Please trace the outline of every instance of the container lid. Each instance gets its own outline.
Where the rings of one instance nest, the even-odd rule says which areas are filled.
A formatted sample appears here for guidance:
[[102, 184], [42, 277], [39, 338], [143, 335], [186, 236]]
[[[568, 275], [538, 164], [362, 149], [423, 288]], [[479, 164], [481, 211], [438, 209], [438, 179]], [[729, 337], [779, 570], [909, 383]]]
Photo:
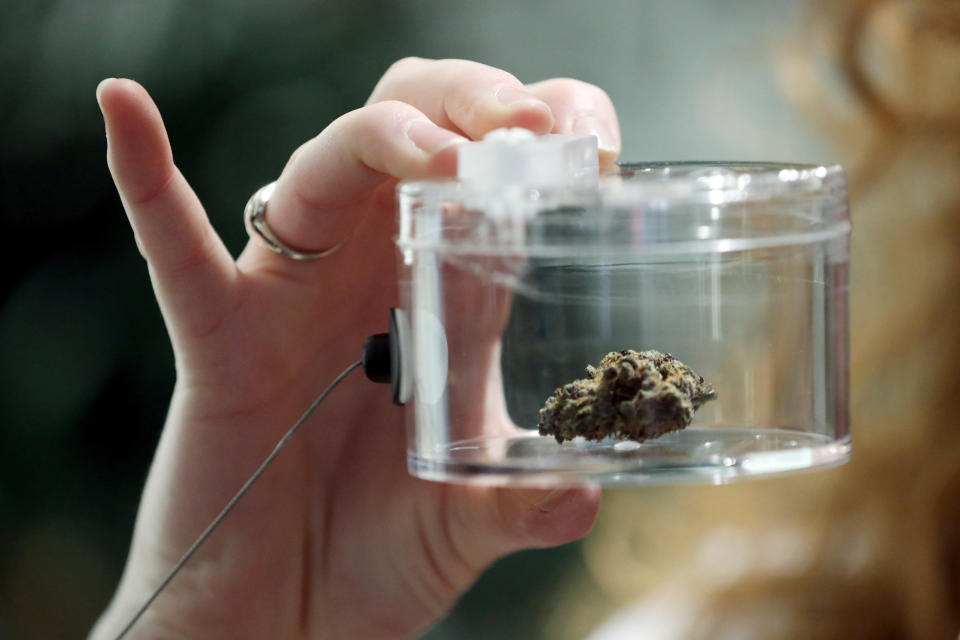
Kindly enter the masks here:
[[659, 162], [621, 165], [589, 181], [572, 179], [543, 185], [516, 182], [499, 187], [482, 180], [459, 179], [407, 182], [399, 184], [400, 232], [397, 241], [402, 250], [428, 249], [440, 252], [557, 257], [595, 253], [713, 253], [818, 242], [850, 233], [845, 174], [840, 165], [825, 165], [747, 162]]

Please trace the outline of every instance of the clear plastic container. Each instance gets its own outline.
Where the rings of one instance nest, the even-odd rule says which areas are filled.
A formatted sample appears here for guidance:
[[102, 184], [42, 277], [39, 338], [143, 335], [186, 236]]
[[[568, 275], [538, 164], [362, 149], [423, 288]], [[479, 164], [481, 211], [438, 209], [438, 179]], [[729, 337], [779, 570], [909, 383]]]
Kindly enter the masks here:
[[[848, 413], [848, 243], [850, 231], [845, 178], [841, 167], [742, 163], [659, 163], [626, 166], [596, 182], [556, 188], [480, 189], [455, 180], [405, 183], [399, 187], [399, 286], [410, 396], [407, 402], [408, 464], [413, 475], [434, 480], [511, 485], [568, 485], [590, 479], [609, 486], [691, 481], [721, 483], [739, 478], [830, 466], [847, 461], [850, 449]], [[537, 432], [539, 410], [556, 388], [583, 376], [585, 367], [620, 349], [668, 351], [712, 383], [719, 397], [700, 408], [689, 427], [651, 440], [556, 441]]]

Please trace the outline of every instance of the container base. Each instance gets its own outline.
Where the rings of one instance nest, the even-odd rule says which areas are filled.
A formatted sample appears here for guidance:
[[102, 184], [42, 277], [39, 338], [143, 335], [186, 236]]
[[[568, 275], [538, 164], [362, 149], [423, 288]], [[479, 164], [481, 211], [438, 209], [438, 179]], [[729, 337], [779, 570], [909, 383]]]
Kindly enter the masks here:
[[411, 474], [426, 480], [483, 485], [544, 487], [573, 486], [594, 482], [606, 486], [634, 486], [691, 483], [723, 484], [738, 480], [832, 467], [848, 461], [851, 449], [849, 437], [839, 440], [820, 434], [787, 429], [710, 426], [689, 428], [642, 443], [610, 439], [598, 442], [576, 439], [562, 444], [531, 431], [503, 437], [486, 437], [454, 442], [429, 457], [408, 451], [408, 467]]

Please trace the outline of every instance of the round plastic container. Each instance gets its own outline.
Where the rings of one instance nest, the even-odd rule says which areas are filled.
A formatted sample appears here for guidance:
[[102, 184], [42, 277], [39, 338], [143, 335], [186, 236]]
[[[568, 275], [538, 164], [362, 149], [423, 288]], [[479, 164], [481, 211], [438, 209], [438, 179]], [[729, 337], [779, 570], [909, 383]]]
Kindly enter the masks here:
[[[405, 183], [399, 186], [400, 301], [406, 340], [404, 359], [411, 385], [407, 408], [408, 462], [412, 474], [431, 480], [510, 485], [569, 485], [591, 480], [610, 486], [693, 481], [709, 483], [837, 465], [849, 458], [848, 385], [848, 243], [850, 231], [845, 178], [841, 167], [742, 163], [659, 163], [621, 166], [618, 173], [568, 188], [477, 190], [455, 180]], [[540, 409], [555, 389], [580, 377], [610, 351], [656, 350], [673, 354], [712, 384], [719, 397], [701, 407], [687, 428], [647, 441], [574, 439], [561, 444], [537, 431]]]

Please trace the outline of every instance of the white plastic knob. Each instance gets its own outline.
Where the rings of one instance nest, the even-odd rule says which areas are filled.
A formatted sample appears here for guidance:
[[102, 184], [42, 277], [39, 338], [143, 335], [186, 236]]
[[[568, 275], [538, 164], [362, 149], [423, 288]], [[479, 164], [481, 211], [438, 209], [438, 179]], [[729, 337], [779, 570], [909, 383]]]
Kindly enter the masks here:
[[597, 179], [599, 170], [597, 137], [590, 135], [552, 134], [538, 137], [528, 130], [515, 128], [493, 130], [481, 141], [461, 145], [458, 151], [458, 176], [461, 181], [482, 189], [494, 189], [511, 186], [518, 186], [535, 188], [552, 186], [557, 187], [580, 182]]

